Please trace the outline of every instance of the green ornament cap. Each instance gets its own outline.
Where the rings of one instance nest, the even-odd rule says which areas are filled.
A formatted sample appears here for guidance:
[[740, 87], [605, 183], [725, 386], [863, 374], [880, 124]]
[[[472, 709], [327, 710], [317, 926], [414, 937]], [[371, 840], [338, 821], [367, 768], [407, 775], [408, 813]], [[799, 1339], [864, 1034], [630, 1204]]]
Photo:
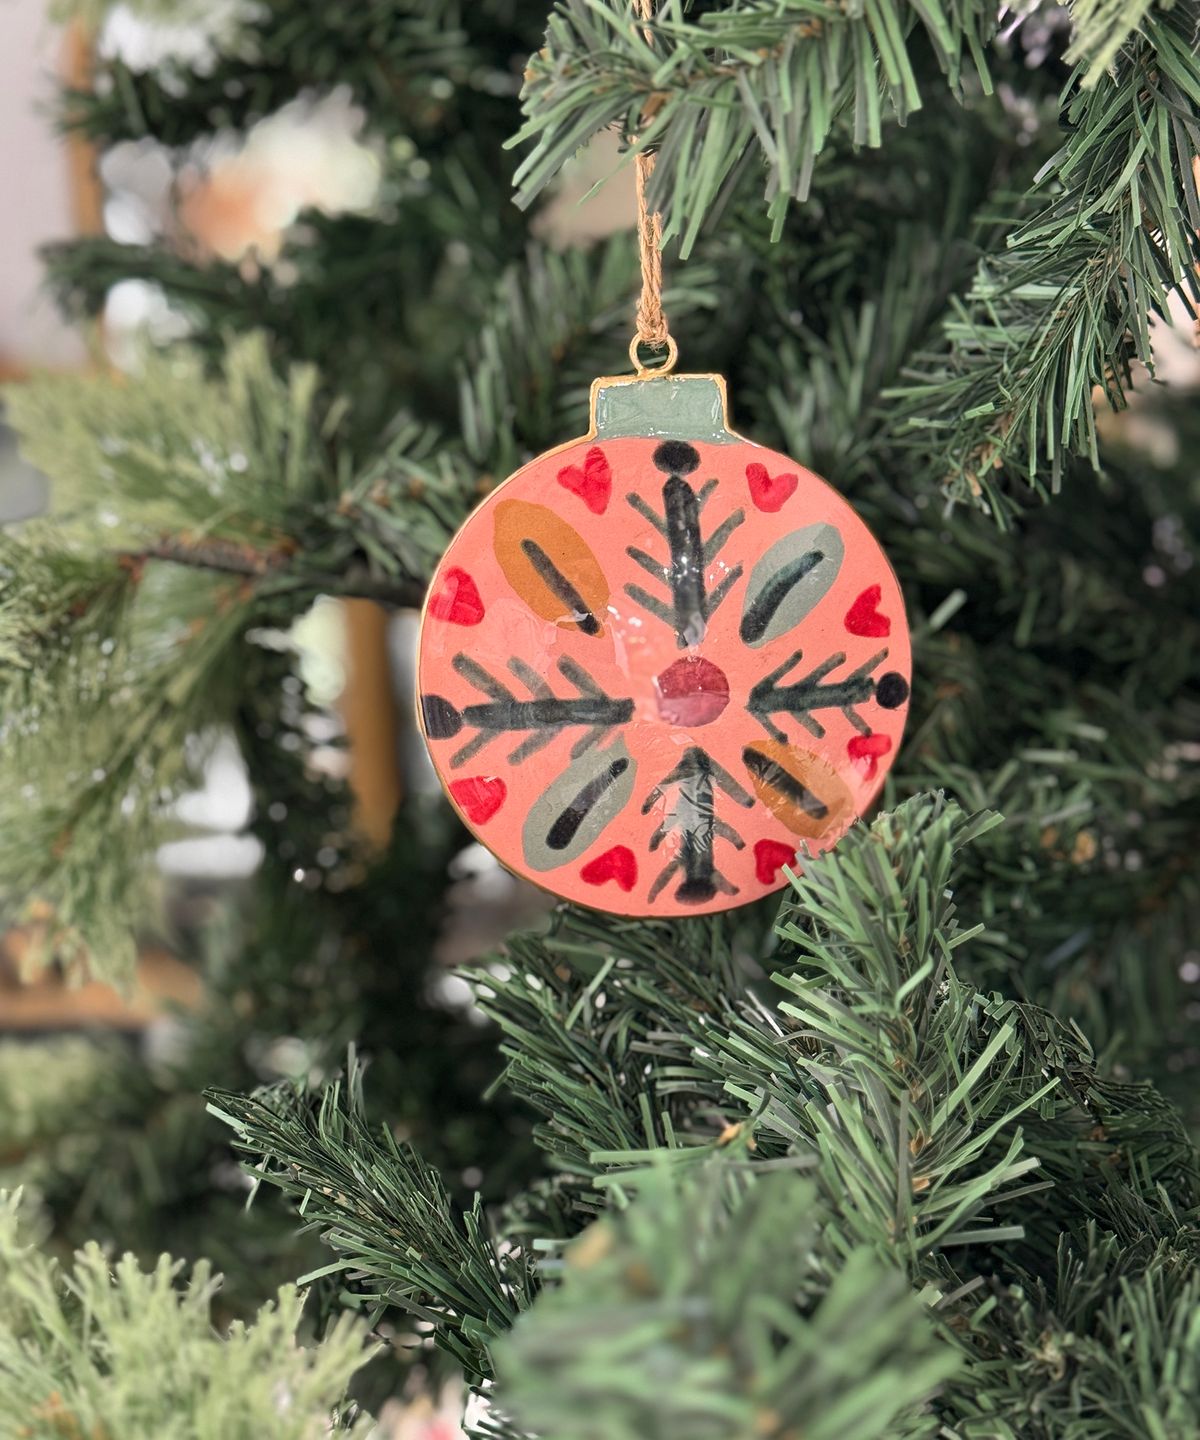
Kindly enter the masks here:
[[698, 440], [719, 444], [734, 443], [740, 438], [729, 430], [724, 377], [712, 374], [653, 375], [603, 378], [593, 382], [591, 394], [593, 433], [599, 440], [638, 437]]

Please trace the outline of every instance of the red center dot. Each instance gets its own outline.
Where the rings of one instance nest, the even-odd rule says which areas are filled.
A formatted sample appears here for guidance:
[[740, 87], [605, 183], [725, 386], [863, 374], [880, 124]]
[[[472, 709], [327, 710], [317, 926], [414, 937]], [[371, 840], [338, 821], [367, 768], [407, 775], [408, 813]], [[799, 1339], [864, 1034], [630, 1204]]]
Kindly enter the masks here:
[[654, 679], [660, 716], [670, 724], [685, 727], [698, 727], [711, 723], [723, 712], [729, 702], [730, 688], [728, 678], [718, 666], [697, 655], [681, 657]]

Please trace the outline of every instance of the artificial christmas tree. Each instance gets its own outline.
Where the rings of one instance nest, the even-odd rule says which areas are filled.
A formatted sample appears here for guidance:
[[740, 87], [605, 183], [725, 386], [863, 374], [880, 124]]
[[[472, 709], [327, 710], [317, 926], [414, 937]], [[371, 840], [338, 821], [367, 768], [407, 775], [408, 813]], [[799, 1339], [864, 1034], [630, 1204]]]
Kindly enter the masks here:
[[[208, 134], [251, 125], [312, 89], [349, 86], [381, 163], [379, 195], [365, 210], [308, 214], [278, 247], [218, 262], [164, 228], [151, 244], [81, 241], [49, 257], [59, 292], [85, 313], [131, 277], [159, 286], [190, 334], [122, 375], [40, 380], [9, 395], [15, 427], [55, 485], [57, 520], [5, 537], [1, 885], [7, 898], [49, 903], [63, 953], [115, 972], [169, 799], [187, 782], [195, 735], [232, 730], [246, 754], [266, 857], [209, 1011], [171, 1085], [191, 1118], [207, 1085], [216, 1128], [178, 1157], [192, 1252], [218, 1248], [246, 1311], [263, 1299], [217, 1135], [229, 1135], [259, 1184], [295, 1200], [319, 1328], [336, 1309], [361, 1311], [390, 1346], [359, 1383], [370, 1405], [440, 1351], [487, 1402], [473, 1429], [498, 1437], [752, 1436], [1188, 1437], [1200, 1427], [1197, 1103], [1198, 948], [1197, 423], [1194, 393], [1151, 387], [1151, 319], [1195, 295], [1200, 12], [1195, 5], [975, 6], [666, 1], [649, 20], [623, 0], [562, 0], [549, 19], [525, 5], [371, 4], [348, 13], [272, 0], [215, 32], [203, 61], [101, 62], [94, 93], [68, 97], [68, 121], [107, 147], [156, 139], [176, 166], [194, 165]], [[585, 425], [587, 382], [625, 351], [640, 267], [632, 237], [562, 250], [537, 237], [545, 188], [583, 142], [607, 127], [657, 158], [647, 200], [663, 217], [667, 314], [687, 368], [727, 374], [742, 429], [829, 479], [866, 519], [900, 576], [913, 636], [912, 713], [877, 815], [801, 866], [783, 897], [727, 913], [642, 921], [566, 907], [466, 976], [477, 1010], [455, 1012], [429, 983], [429, 954], [453, 841], [410, 800], [390, 851], [360, 884], [344, 799], [307, 771], [287, 651], [263, 644], [329, 593], [415, 605], [457, 526], [500, 478]], [[137, 1175], [118, 1174], [100, 1239], [139, 1245], [138, 1216], [168, 1220]], [[150, 1103], [127, 1082], [104, 1122], [166, 1160]], [[24, 1105], [42, 1164], [74, 1113], [58, 1091]], [[271, 1037], [304, 1036], [306, 1064], [254, 1094]], [[251, 1218], [275, 1259], [292, 1212], [260, 1193]], [[1133, 397], [1151, 448], [1096, 420]], [[376, 1069], [330, 1073], [355, 1032]], [[50, 1186], [60, 1239], [78, 1232]]]

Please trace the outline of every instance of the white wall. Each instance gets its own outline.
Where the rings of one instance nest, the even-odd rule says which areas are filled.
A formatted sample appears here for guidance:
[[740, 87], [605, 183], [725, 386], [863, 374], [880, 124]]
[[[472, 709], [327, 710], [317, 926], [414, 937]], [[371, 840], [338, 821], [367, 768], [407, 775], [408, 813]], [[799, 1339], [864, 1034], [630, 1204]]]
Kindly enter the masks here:
[[29, 365], [74, 366], [84, 354], [77, 338], [62, 324], [41, 288], [41, 270], [36, 251], [43, 242], [70, 236], [74, 231], [69, 174], [64, 146], [56, 134], [51, 114], [56, 73], [62, 62], [64, 35], [46, 19], [46, 0], [0, 0], [0, 369]]

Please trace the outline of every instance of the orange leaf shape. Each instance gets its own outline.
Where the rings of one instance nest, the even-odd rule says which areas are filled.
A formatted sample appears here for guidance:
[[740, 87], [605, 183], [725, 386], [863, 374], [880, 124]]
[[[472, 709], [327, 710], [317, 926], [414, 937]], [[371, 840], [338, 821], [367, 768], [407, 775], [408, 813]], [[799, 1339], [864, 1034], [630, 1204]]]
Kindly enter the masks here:
[[510, 586], [538, 617], [562, 626], [570, 626], [591, 637], [602, 634], [610, 588], [599, 562], [581, 535], [550, 508], [527, 501], [505, 500], [495, 505], [494, 545], [497, 561]]
[[788, 830], [807, 839], [817, 840], [829, 833], [837, 833], [853, 813], [853, 801], [849, 789], [832, 768], [817, 755], [774, 741], [757, 741], [744, 748], [743, 758], [759, 799]]

